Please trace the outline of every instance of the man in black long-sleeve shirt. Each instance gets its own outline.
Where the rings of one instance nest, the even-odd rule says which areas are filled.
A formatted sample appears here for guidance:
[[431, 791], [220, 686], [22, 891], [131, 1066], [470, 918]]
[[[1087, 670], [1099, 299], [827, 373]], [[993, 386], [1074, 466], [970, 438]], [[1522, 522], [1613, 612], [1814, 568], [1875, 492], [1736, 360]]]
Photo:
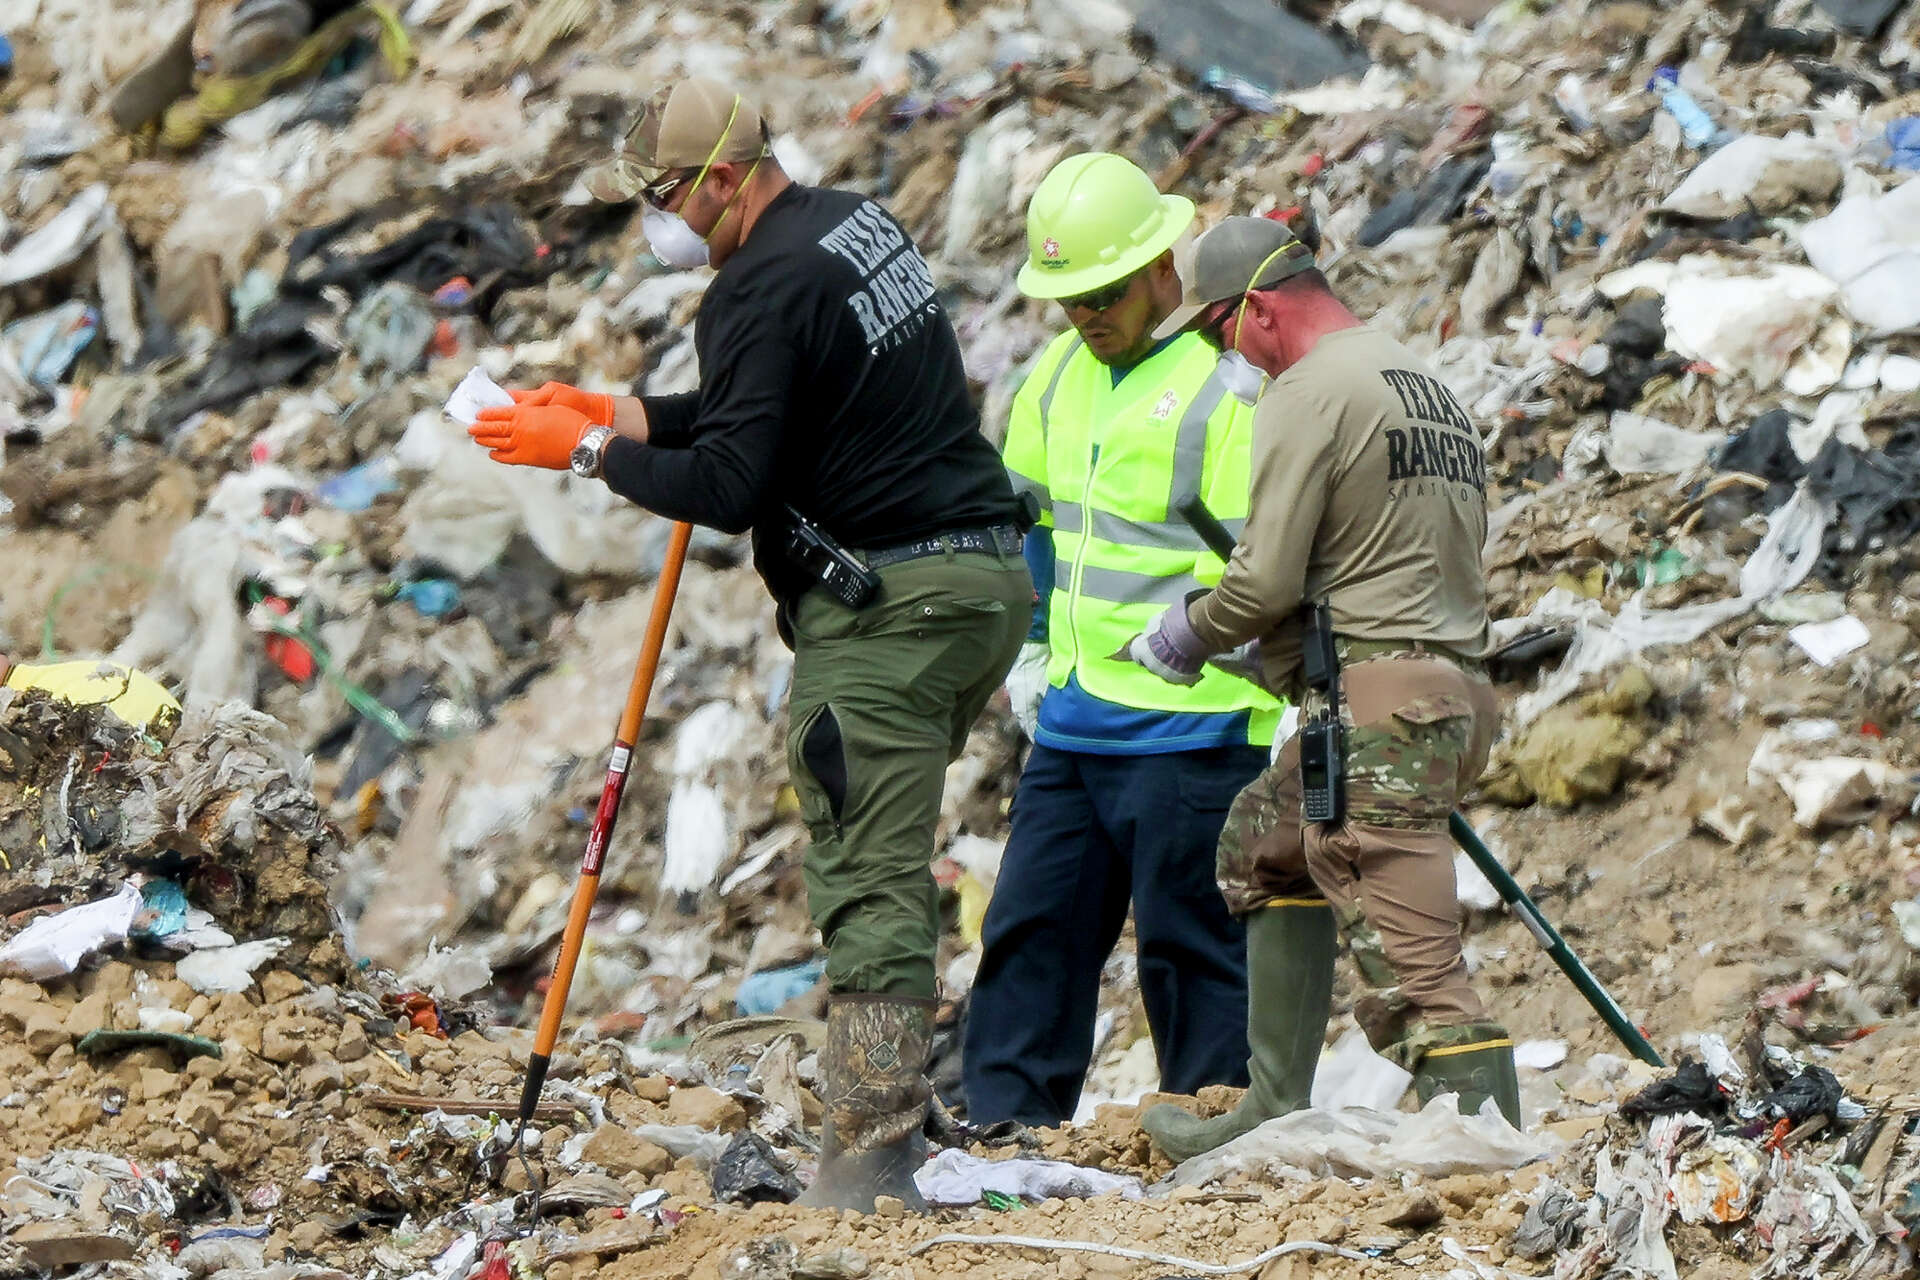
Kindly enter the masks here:
[[[789, 768], [813, 840], [805, 866], [811, 912], [828, 945], [829, 1019], [820, 1072], [825, 1113], [821, 1167], [807, 1202], [869, 1211], [878, 1193], [923, 1206], [910, 1178], [922, 1158], [939, 913], [929, 865], [946, 767], [1007, 670], [1028, 627], [1033, 592], [1020, 551], [1017, 504], [996, 452], [979, 432], [955, 336], [923, 259], [894, 218], [866, 197], [793, 184], [772, 157], [763, 120], [730, 89], [692, 77], [650, 101], [613, 162], [588, 184], [603, 199], [645, 198], [644, 227], [656, 255], [671, 266], [717, 266], [695, 326], [701, 388], [678, 396], [607, 397], [557, 383], [516, 395], [513, 408], [483, 411], [472, 433], [500, 461], [601, 475], [612, 490], [663, 516], [753, 534], [755, 559], [796, 653], [790, 697]], [[879, 576], [879, 595], [858, 610], [840, 603], [790, 556], [791, 507]]]

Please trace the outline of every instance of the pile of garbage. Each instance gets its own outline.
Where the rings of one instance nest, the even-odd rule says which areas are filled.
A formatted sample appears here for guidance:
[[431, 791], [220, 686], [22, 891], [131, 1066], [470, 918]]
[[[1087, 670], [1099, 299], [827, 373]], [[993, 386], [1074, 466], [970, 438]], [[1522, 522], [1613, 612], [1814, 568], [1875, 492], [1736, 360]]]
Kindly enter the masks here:
[[[686, 69], [738, 80], [767, 105], [790, 174], [872, 192], [926, 248], [992, 436], [1027, 361], [1061, 321], [1013, 289], [1026, 199], [1054, 160], [1077, 149], [1121, 150], [1203, 210], [1314, 220], [1327, 273], [1352, 306], [1429, 354], [1486, 429], [1494, 529], [1488, 559], [1509, 725], [1471, 820], [1657, 1045], [1746, 1037], [1844, 1079], [1869, 1112], [1781, 1142], [1750, 1132], [1781, 1064], [1749, 1054], [1732, 1109], [1635, 1128], [1610, 1110], [1644, 1081], [1469, 867], [1469, 964], [1515, 1034], [1547, 1047], [1526, 1070], [1532, 1116], [1573, 1146], [1512, 1173], [1361, 1169], [1275, 1192], [1273, 1160], [1152, 1202], [1041, 1199], [1047, 1234], [1234, 1263], [1299, 1237], [1375, 1258], [1319, 1257], [1318, 1273], [1381, 1276], [1405, 1262], [1476, 1278], [1530, 1265], [1513, 1231], [1549, 1216], [1560, 1271], [1728, 1274], [1898, 1260], [1920, 1038], [1920, 753], [1910, 659], [1920, 627], [1920, 6], [1895, 0], [1680, 4], [1350, 0], [1312, 18], [1255, 0], [1146, 5], [908, 1], [681, 11], [447, 1], [121, 6], [34, 0], [0, 23], [0, 636], [13, 656], [106, 655], [167, 681], [185, 707], [172, 738], [30, 694], [0, 706], [0, 951], [17, 959], [0, 992], [1, 1116], [31, 1165], [0, 1173], [11, 1250], [25, 1218], [122, 1240], [147, 1269], [339, 1265], [358, 1274], [514, 1275], [522, 1264], [486, 1255], [527, 1200], [494, 1121], [376, 1095], [506, 1106], [558, 931], [667, 528], [588, 483], [489, 464], [441, 409], [463, 377], [669, 392], [694, 385], [690, 322], [704, 278], [655, 263], [629, 210], [588, 202], [578, 176], [609, 151], [646, 86]], [[670, 1274], [1046, 1274], [1176, 1265], [924, 1243], [950, 1223], [843, 1223], [772, 1204], [730, 1210], [708, 1172], [750, 1130], [734, 1159], [781, 1188], [807, 1171], [808, 1055], [822, 969], [798, 874], [804, 839], [780, 750], [789, 662], [738, 540], [700, 531], [571, 1004], [576, 1031], [538, 1168], [567, 1232], [628, 1242], [546, 1261], [563, 1278], [653, 1253]], [[996, 713], [950, 772], [935, 869], [950, 906], [935, 1080], [956, 1105], [954, 1054], [1021, 743]], [[1126, 950], [1110, 963], [1083, 1122], [1017, 1152], [1153, 1182], [1163, 1171], [1130, 1118], [1155, 1069]], [[628, 1169], [584, 1153], [606, 1123], [676, 1127], [675, 1099], [720, 1090], [742, 1113]], [[1683, 1165], [1750, 1206], [1742, 1218], [1689, 1219], [1673, 1180]], [[799, 1031], [697, 1064], [746, 1017], [786, 1017]], [[961, 1154], [1009, 1154], [951, 1129]], [[1548, 1212], [1550, 1180], [1581, 1212]]]
[[102, 946], [134, 939], [160, 953], [185, 956], [213, 989], [240, 989], [253, 969], [277, 955], [323, 982], [343, 978], [351, 964], [340, 938], [330, 895], [339, 849], [306, 784], [304, 762], [277, 721], [239, 704], [229, 704], [174, 731], [169, 745], [100, 705], [80, 705], [36, 691], [0, 691], [0, 833], [8, 874], [0, 892], [0, 916], [22, 921], [48, 905], [92, 902], [87, 908], [31, 924], [0, 946], [0, 970], [40, 981], [62, 977]]

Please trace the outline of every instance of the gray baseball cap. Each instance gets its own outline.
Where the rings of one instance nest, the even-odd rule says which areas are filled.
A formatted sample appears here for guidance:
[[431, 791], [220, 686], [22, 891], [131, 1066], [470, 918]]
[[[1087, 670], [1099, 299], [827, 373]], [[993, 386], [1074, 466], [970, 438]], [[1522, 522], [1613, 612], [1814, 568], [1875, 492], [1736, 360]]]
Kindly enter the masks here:
[[1316, 266], [1311, 250], [1280, 221], [1262, 217], [1238, 216], [1226, 218], [1199, 237], [1178, 265], [1184, 289], [1180, 306], [1155, 330], [1154, 337], [1163, 340], [1189, 328], [1207, 308], [1225, 299], [1237, 298], [1253, 289], [1277, 283]]

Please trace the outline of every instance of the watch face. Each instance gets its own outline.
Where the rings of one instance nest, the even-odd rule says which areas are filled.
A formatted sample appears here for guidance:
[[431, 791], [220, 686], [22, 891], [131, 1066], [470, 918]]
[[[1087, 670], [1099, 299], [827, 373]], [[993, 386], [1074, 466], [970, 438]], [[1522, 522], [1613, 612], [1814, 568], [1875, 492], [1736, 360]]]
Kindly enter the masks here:
[[614, 434], [610, 430], [596, 427], [588, 431], [570, 454], [570, 466], [575, 473], [585, 478], [593, 478], [599, 475], [603, 450]]

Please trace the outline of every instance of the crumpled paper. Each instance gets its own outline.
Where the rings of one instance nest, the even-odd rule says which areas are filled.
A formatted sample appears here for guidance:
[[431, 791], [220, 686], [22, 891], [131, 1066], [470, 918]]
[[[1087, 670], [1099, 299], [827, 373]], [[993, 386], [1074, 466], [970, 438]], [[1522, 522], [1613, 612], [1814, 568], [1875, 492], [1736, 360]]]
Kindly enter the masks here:
[[472, 426], [483, 408], [510, 407], [514, 402], [510, 394], [500, 387], [478, 366], [469, 371], [449, 396], [444, 406], [445, 414], [463, 426]]

